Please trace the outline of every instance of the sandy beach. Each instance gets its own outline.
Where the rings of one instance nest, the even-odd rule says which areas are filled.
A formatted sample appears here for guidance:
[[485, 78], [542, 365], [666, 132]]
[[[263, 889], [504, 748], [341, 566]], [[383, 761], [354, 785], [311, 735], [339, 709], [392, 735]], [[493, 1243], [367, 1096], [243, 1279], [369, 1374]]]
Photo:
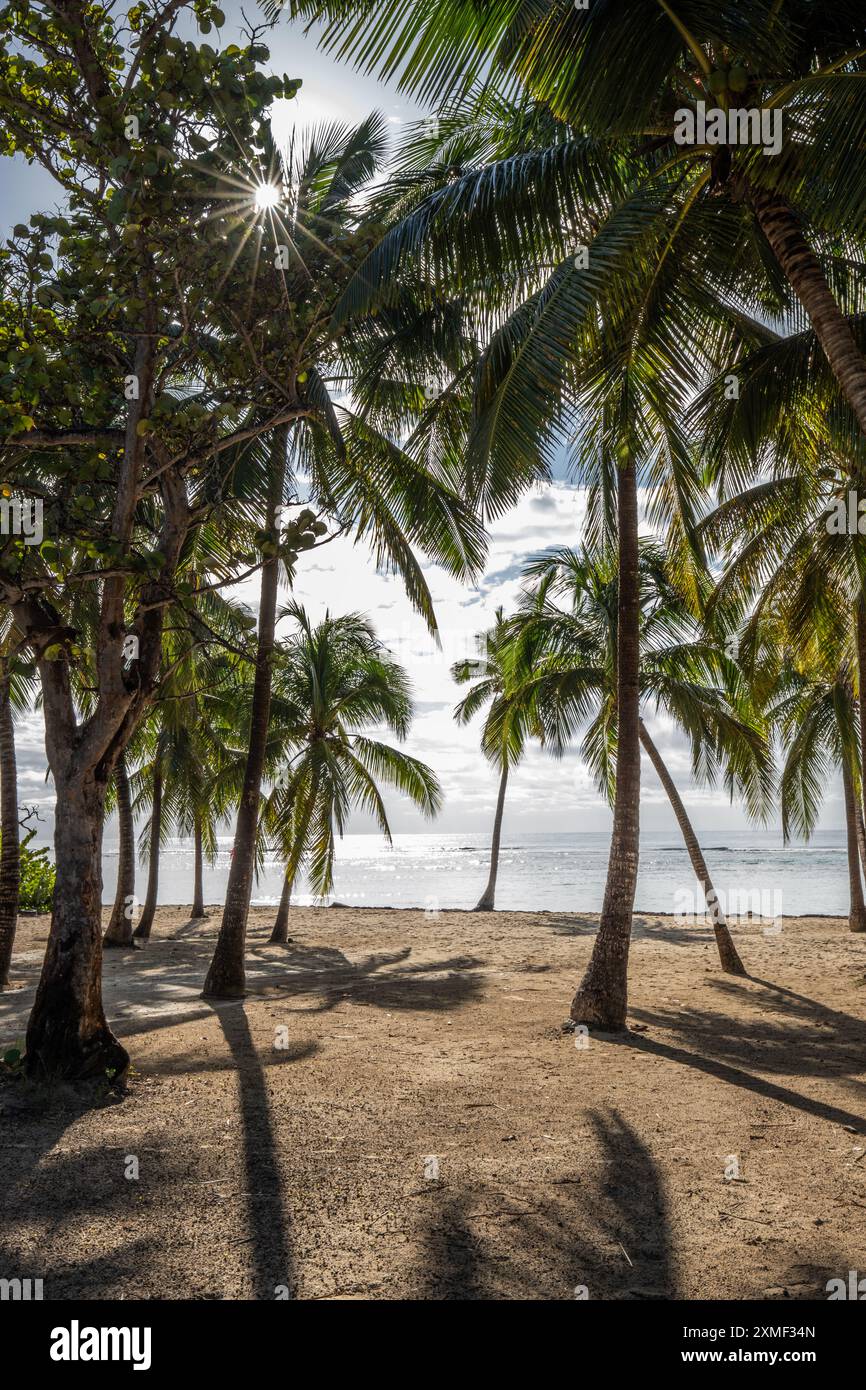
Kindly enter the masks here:
[[[106, 1013], [134, 1059], [126, 1094], [87, 1110], [70, 1090], [46, 1107], [21, 1082], [6, 1080], [0, 1095], [0, 1197], [3, 1266], [45, 1281], [45, 1298], [572, 1299], [584, 1289], [590, 1299], [824, 1299], [826, 1280], [866, 1266], [866, 941], [834, 918], [786, 919], [778, 936], [751, 922], [735, 939], [752, 976], [744, 981], [721, 974], [708, 926], [680, 927], [669, 918], [635, 917], [629, 1034], [580, 1042], [563, 1030], [570, 998], [588, 958], [596, 923], [591, 916], [556, 913], [471, 913], [329, 908], [293, 910], [288, 947], [268, 946], [271, 911], [251, 913], [247, 1000], [214, 1008], [198, 998], [220, 916], [190, 923], [187, 908], [163, 908], [150, 946], [134, 955], [109, 951], [103, 964]], [[47, 917], [21, 921], [11, 990], [0, 997], [0, 1037], [7, 1046], [23, 1032], [48, 928]]]

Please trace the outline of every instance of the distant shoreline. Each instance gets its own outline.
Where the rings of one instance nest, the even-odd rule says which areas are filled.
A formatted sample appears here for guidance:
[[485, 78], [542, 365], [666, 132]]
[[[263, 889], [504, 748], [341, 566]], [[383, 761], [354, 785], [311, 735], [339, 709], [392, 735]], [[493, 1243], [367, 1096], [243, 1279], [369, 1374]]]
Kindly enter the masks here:
[[[457, 913], [481, 919], [498, 915], [535, 917], [540, 916], [578, 916], [598, 919], [601, 914], [596, 910], [586, 910], [576, 907], [559, 909], [553, 908], [524, 909], [508, 908], [495, 908], [490, 912], [476, 912], [473, 908], [444, 907], [433, 912], [423, 906], [394, 906], [387, 904], [353, 904], [340, 901], [329, 903], [307, 903], [291, 905], [289, 911], [299, 913], [310, 911], [330, 911], [420, 913], [432, 916]], [[841, 913], [780, 913], [780, 921], [819, 920], [848, 922]], [[649, 908], [634, 909], [633, 917], [678, 918], [680, 914]], [[157, 910], [182, 912], [190, 909], [190, 904], [160, 903]], [[264, 912], [277, 907], [276, 903], [260, 903], [252, 902], [250, 912]], [[224, 903], [205, 904], [206, 913], [210, 915], [223, 910]], [[776, 919], [754, 914], [748, 920], [757, 923]], [[696, 916], [695, 921], [709, 924], [709, 915]], [[733, 916], [728, 920], [735, 926], [741, 919]], [[103, 910], [111, 905], [103, 903]], [[683, 923], [684, 928], [693, 923]]]

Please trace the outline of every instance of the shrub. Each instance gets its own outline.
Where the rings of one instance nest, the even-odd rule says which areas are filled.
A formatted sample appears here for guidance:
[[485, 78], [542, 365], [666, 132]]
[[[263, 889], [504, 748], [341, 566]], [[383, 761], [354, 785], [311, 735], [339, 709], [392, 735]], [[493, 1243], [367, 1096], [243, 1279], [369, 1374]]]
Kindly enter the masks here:
[[29, 909], [41, 913], [51, 912], [56, 873], [55, 865], [49, 860], [47, 846], [36, 850], [29, 849], [25, 838], [20, 847], [20, 886], [19, 909], [24, 910]]

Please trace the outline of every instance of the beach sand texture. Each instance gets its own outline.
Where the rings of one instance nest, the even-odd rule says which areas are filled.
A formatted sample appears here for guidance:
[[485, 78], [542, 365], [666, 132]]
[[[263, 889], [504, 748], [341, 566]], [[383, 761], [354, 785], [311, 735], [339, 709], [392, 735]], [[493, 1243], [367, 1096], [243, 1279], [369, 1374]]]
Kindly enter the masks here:
[[[292, 909], [288, 947], [267, 946], [273, 909], [250, 912], [247, 1000], [214, 1008], [198, 998], [220, 917], [190, 923], [187, 908], [160, 908], [151, 944], [136, 954], [108, 952], [103, 966], [106, 1013], [134, 1059], [127, 1094], [88, 1111], [71, 1092], [47, 1109], [17, 1081], [0, 1091], [0, 1227], [4, 1272], [43, 1278], [46, 1298], [575, 1299], [682, 1298], [825, 1298], [826, 1280], [866, 1269], [866, 942], [837, 919], [786, 919], [775, 936], [756, 920], [734, 934], [751, 979], [721, 974], [709, 926], [681, 927], [670, 918], [636, 915], [630, 975], [630, 1033], [582, 1042], [561, 1029], [587, 959], [597, 919], [581, 914], [424, 912], [342, 908]], [[23, 1033], [48, 929], [47, 917], [20, 923], [12, 990], [0, 996], [0, 1040], [7, 1045]]]

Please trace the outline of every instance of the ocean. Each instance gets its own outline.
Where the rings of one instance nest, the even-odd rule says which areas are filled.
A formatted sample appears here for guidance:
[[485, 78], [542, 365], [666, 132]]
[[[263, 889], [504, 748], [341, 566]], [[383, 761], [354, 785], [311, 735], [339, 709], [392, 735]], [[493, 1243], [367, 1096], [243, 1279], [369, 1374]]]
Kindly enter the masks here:
[[[727, 916], [847, 915], [849, 883], [843, 832], [819, 831], [808, 845], [782, 845], [780, 833], [747, 831], [705, 835], [702, 849]], [[330, 900], [353, 906], [415, 907], [429, 910], [473, 907], [486, 884], [489, 852], [488, 834], [396, 834], [392, 848], [374, 834], [349, 834], [337, 846], [334, 892]], [[608, 832], [517, 833], [503, 839], [495, 905], [501, 909], [597, 912], [601, 909], [609, 850]], [[644, 832], [635, 909], [639, 911], [704, 915], [703, 903], [684, 848], [670, 832]], [[159, 901], [165, 905], [191, 902], [193, 863], [191, 842], [168, 841], [160, 856]], [[217, 864], [205, 870], [205, 902], [222, 903], [230, 862], [231, 836], [221, 840]], [[276, 904], [282, 881], [281, 863], [270, 858], [253, 889], [253, 904]], [[116, 878], [116, 847], [106, 843], [104, 858], [104, 901], [113, 901]], [[302, 881], [293, 899], [302, 905], [317, 901]], [[143, 898], [146, 882], [146, 865], [137, 870], [137, 896]]]

